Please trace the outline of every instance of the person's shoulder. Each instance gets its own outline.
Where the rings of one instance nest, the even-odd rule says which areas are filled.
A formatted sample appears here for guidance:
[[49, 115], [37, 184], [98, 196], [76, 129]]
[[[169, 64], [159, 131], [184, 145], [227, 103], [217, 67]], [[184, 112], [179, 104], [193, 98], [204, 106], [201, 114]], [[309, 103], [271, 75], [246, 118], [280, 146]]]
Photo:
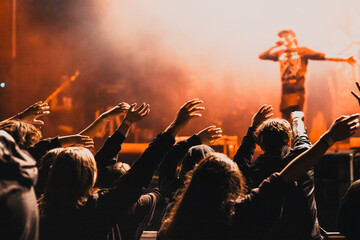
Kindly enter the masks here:
[[360, 195], [360, 179], [352, 183], [350, 187], [349, 186], [349, 190], [355, 191], [359, 192]]
[[314, 52], [313, 50], [307, 47], [304, 46], [298, 47], [295, 49], [293, 50], [296, 51], [300, 54], [304, 54], [304, 55], [308, 53]]
[[323, 53], [316, 51], [307, 47], [299, 47], [297, 48], [299, 53], [299, 54], [304, 55], [313, 55], [315, 54], [322, 55]]

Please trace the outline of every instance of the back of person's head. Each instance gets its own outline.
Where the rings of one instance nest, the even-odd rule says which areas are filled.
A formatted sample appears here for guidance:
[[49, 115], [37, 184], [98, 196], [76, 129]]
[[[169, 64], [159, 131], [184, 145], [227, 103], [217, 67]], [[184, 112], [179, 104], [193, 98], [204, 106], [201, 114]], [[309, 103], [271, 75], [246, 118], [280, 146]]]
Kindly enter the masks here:
[[48, 178], [51, 167], [56, 157], [63, 149], [64, 148], [56, 148], [49, 151], [42, 157], [38, 163], [39, 174], [38, 175], [38, 180], [35, 187], [36, 196], [39, 198], [44, 192]]
[[289, 122], [283, 119], [269, 119], [264, 122], [256, 129], [255, 133], [255, 137], [258, 144], [265, 152], [276, 152], [280, 150], [284, 145], [288, 145], [292, 137], [292, 133], [291, 126]]
[[33, 125], [29, 123], [22, 121], [13, 120], [10, 120], [6, 121], [0, 122], [0, 130], [3, 130], [10, 134], [14, 139], [20, 148], [24, 149], [28, 149], [28, 148], [36, 143], [41, 139], [42, 135], [41, 136], [41, 131]]
[[126, 173], [130, 169], [130, 165], [124, 162], [116, 162], [114, 166], [110, 167], [109, 172], [101, 182], [102, 183], [99, 183], [101, 187], [106, 188], [108, 188], [112, 186], [115, 181]]
[[235, 163], [225, 155], [220, 153], [211, 153], [206, 157], [200, 161], [193, 171], [188, 173], [184, 189], [177, 199], [174, 206], [167, 219], [164, 220], [162, 230], [173, 236], [180, 234], [190, 234], [194, 236], [199, 236], [203, 234], [209, 234], [212, 228], [218, 229], [224, 229], [223, 227], [227, 225], [227, 220], [231, 217], [233, 204], [236, 199], [243, 196], [246, 190], [245, 180], [236, 163]]
[[88, 149], [81, 147], [71, 147], [67, 148], [64, 148], [59, 151], [55, 152], [53, 162], [50, 171], [46, 188], [42, 200], [47, 206], [57, 207], [52, 204], [73, 208], [77, 208], [85, 204], [91, 194], [92, 195], [97, 191], [93, 187], [96, 180], [97, 170], [95, 159], [92, 154]]
[[[221, 153], [214, 153], [209, 154], [203, 159], [199, 163], [196, 167], [193, 172], [190, 172], [186, 182], [187, 188], [187, 193], [184, 195], [192, 195], [192, 197], [203, 198], [199, 201], [207, 199], [211, 196], [215, 205], [220, 204], [219, 206], [229, 201], [237, 199], [242, 194], [245, 189], [245, 182], [241, 173], [236, 163], [235, 163], [225, 155]], [[214, 199], [218, 199], [218, 201], [214, 201]]]
[[215, 152], [212, 148], [206, 145], [198, 145], [190, 148], [186, 154], [183, 161], [182, 161], [180, 173], [180, 177], [181, 179], [185, 179], [185, 177], [186, 173], [194, 169], [194, 168], [199, 162], [201, 160], [209, 154]]

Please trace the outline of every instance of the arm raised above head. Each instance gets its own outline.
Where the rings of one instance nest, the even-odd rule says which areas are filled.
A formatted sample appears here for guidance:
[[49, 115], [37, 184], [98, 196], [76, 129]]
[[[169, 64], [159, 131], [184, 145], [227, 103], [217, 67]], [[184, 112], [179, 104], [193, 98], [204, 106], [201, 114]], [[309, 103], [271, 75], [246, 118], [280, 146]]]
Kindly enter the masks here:
[[322, 156], [334, 142], [345, 140], [355, 133], [359, 126], [359, 112], [350, 116], [342, 116], [336, 119], [331, 126], [323, 136], [309, 149], [297, 157], [292, 161], [281, 171], [280, 175], [285, 182], [292, 182], [297, 180], [311, 168], [319, 162]]
[[87, 127], [78, 134], [83, 135], [94, 137], [97, 133], [110, 119], [122, 114], [127, 113], [127, 112], [130, 107], [130, 105], [124, 102], [121, 103], [109, 110], [103, 113], [96, 119]]
[[175, 118], [171, 124], [166, 128], [165, 133], [169, 133], [170, 134], [174, 137], [179, 133], [179, 131], [185, 127], [191, 119], [192, 119], [203, 116], [198, 112], [205, 109], [204, 107], [200, 107], [199, 105], [203, 103], [203, 101], [198, 99], [192, 99], [184, 104], [178, 111]]
[[32, 124], [44, 125], [44, 122], [36, 118], [50, 114], [50, 106], [46, 103], [41, 102], [43, 101], [39, 101], [28, 107], [23, 111], [3, 121], [10, 120], [19, 120], [28, 122]]
[[258, 55], [259, 59], [264, 60], [269, 60], [278, 61], [278, 53], [281, 51], [286, 49], [286, 47], [279, 41], [277, 41], [275, 46], [270, 47], [270, 48], [263, 52]]

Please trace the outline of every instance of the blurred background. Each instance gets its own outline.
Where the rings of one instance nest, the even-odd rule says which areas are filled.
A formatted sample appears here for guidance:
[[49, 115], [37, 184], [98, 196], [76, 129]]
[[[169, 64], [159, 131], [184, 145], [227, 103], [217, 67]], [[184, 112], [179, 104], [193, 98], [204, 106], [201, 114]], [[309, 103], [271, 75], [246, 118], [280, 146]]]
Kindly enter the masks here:
[[[77, 79], [61, 92], [50, 103], [53, 111], [42, 128], [44, 137], [78, 132], [95, 119], [97, 114], [122, 101], [139, 103], [146, 102], [151, 105], [151, 114], [136, 126], [130, 137], [133, 141], [147, 142], [171, 121], [176, 111], [185, 101], [196, 97], [204, 100], [205, 111], [202, 118], [194, 121], [182, 134], [188, 135], [210, 124], [215, 124], [222, 127], [225, 135], [235, 135], [240, 137], [245, 134], [252, 116], [263, 103], [274, 105], [276, 115], [280, 117], [279, 106], [281, 89], [279, 63], [259, 60], [257, 55], [275, 44], [279, 30], [292, 28], [297, 35], [299, 44], [324, 53], [331, 57], [347, 57], [352, 55], [358, 58], [360, 53], [360, 2], [355, 0], [306, 0], [295, 3], [284, 0], [225, 1], [207, 0], [184, 1], [176, 0], [135, 0], [0, 0], [0, 17], [0, 87], [1, 110], [0, 117], [4, 119], [22, 110], [27, 106], [39, 100], [44, 100], [78, 70], [80, 74]], [[352, 113], [358, 110], [358, 106], [349, 92], [359, 80], [359, 65], [352, 67], [345, 63], [310, 61], [308, 68], [306, 87], [306, 123], [312, 140], [316, 140], [320, 135], [338, 115]]]

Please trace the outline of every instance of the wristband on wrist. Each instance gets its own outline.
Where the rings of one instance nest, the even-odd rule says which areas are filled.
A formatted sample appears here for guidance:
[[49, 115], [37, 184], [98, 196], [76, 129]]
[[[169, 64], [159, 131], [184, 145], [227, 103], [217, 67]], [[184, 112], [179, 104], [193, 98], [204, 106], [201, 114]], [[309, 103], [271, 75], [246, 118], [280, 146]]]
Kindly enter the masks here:
[[325, 133], [326, 134], [324, 134], [319, 138], [323, 140], [324, 140], [328, 147], [329, 149], [335, 142], [330, 136]]

